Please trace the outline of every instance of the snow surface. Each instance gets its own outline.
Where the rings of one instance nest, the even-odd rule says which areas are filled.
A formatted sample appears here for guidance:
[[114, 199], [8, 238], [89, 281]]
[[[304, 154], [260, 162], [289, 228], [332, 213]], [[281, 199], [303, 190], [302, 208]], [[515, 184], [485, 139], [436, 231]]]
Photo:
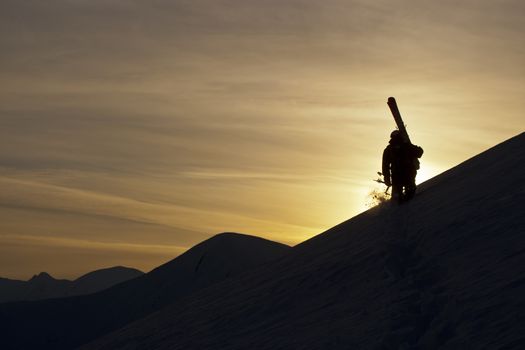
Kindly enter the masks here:
[[422, 184], [418, 195], [410, 202], [399, 206], [388, 203], [357, 216], [293, 248], [286, 256], [251, 273], [247, 273], [199, 291], [160, 311], [93, 342], [81, 349], [375, 349], [525, 349], [525, 343], [525, 132]]

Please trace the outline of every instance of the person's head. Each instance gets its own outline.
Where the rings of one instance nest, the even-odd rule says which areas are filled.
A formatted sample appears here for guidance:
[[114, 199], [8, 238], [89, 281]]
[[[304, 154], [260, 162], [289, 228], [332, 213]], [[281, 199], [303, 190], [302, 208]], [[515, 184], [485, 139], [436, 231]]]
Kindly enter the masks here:
[[393, 139], [401, 139], [401, 135], [400, 131], [396, 129], [397, 130], [392, 131], [390, 135], [390, 138]]

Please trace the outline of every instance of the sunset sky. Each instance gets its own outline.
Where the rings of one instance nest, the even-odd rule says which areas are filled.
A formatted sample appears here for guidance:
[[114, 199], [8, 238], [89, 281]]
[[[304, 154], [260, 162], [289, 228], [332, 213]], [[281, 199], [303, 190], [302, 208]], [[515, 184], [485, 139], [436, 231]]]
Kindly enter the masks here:
[[124, 265], [148, 271], [216, 233], [230, 231], [251, 234], [294, 245], [364, 211], [390, 133], [395, 126], [385, 101], [395, 95], [413, 142], [425, 149], [418, 181], [425, 180], [525, 130], [525, 1], [511, 0], [424, 1], [318, 0], [193, 0], [189, 1], [89, 0], [1, 0], [0, 5], [0, 277], [26, 279], [43, 270], [56, 277], [73, 278], [97, 268]]

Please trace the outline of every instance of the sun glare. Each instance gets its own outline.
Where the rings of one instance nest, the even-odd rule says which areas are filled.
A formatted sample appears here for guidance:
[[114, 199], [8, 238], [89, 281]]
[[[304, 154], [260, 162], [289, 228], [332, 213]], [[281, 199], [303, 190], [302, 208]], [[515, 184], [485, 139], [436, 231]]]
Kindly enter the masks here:
[[419, 184], [428, 180], [434, 177], [442, 172], [442, 170], [438, 167], [430, 163], [425, 162], [421, 164], [421, 168], [418, 170], [416, 179], [416, 183]]

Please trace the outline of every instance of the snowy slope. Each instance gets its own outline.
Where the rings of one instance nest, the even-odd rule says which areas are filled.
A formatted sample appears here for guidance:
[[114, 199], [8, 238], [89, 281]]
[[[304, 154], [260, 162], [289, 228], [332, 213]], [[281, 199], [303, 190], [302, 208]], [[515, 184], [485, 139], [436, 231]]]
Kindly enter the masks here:
[[386, 205], [374, 208], [321, 234], [293, 248], [291, 253], [254, 274], [247, 273], [196, 293], [189, 297], [86, 346], [81, 349], [437, 349], [523, 349], [525, 344], [525, 212], [525, 134], [522, 133], [437, 177], [424, 184], [414, 200], [401, 206]]
[[2, 330], [2, 349], [70, 349], [123, 326], [132, 321], [143, 317], [187, 295], [247, 270], [253, 269], [288, 252], [291, 248], [285, 245], [256, 237], [231, 233], [224, 233], [215, 236], [197, 245], [178, 257], [144, 275], [101, 292], [85, 296], [30, 302], [0, 304], [0, 330]]
[[15, 280], [0, 278], [0, 303], [4, 302], [37, 300], [89, 294], [104, 290], [117, 284], [139, 276], [144, 273], [140, 271], [132, 268], [117, 266], [109, 268], [96, 270], [88, 273], [72, 281], [64, 279], [56, 279], [47, 273], [43, 272], [33, 276], [30, 280], [26, 281]]

